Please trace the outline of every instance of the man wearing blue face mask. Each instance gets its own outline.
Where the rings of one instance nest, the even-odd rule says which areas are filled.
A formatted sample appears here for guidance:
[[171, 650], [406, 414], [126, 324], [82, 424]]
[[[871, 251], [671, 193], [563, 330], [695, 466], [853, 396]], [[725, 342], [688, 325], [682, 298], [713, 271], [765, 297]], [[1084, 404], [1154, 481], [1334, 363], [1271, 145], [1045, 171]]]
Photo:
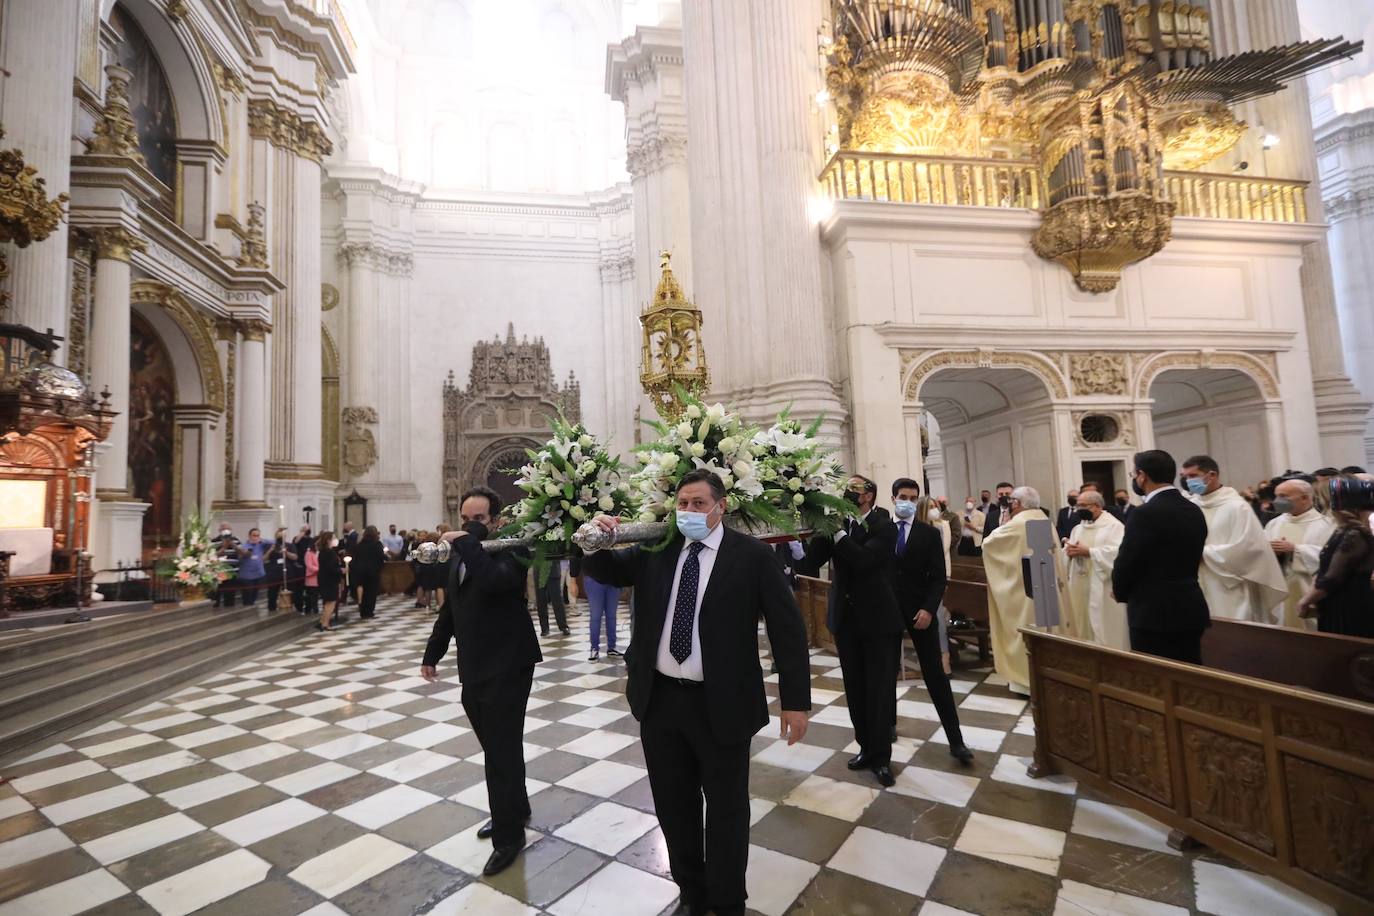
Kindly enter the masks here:
[[[779, 678], [781, 736], [791, 746], [805, 735], [810, 704], [810, 662], [805, 629], [797, 603], [771, 550], [760, 541], [723, 526], [726, 493], [719, 476], [697, 469], [684, 475], [677, 488], [676, 518], [678, 533], [664, 550], [635, 547], [586, 554], [582, 572], [607, 585], [635, 588], [633, 641], [623, 656], [627, 670], [627, 700], [641, 728], [641, 739], [655, 807], [668, 850], [670, 871], [681, 892], [676, 914], [744, 914], [750, 818], [748, 771], [751, 738], [769, 721], [758, 651], [757, 623], [763, 617]], [[596, 524], [612, 532], [620, 520], [598, 515]]]

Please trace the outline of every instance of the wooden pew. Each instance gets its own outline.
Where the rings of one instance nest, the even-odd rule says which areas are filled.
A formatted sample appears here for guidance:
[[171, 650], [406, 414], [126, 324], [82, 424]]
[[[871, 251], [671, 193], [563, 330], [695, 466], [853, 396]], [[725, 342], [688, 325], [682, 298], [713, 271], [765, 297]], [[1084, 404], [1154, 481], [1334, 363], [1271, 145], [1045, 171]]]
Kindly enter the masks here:
[[[1348, 913], [1369, 913], [1374, 895], [1374, 704], [1345, 698], [1351, 694], [1368, 697], [1374, 668], [1374, 641], [1217, 621], [1204, 641], [1204, 658], [1244, 673], [1189, 665], [1023, 628], [1029, 656], [1036, 744], [1031, 776], [1060, 773], [1175, 828], [1169, 843], [1180, 848], [1193, 838], [1252, 868], [1271, 875]], [[1255, 672], [1277, 676], [1288, 683], [1254, 676]]]
[[807, 630], [808, 642], [811, 647], [824, 649], [832, 653], [837, 651], [826, 622], [827, 616], [829, 581], [807, 576], [797, 576], [795, 592]]
[[971, 629], [949, 629], [952, 659], [957, 656], [957, 647], [964, 644], [974, 644], [980, 662], [988, 660], [990, 652], [989, 614], [986, 576], [981, 557], [960, 557], [954, 559], [944, 598], [944, 604], [951, 614], [961, 614], [974, 622], [975, 627]]

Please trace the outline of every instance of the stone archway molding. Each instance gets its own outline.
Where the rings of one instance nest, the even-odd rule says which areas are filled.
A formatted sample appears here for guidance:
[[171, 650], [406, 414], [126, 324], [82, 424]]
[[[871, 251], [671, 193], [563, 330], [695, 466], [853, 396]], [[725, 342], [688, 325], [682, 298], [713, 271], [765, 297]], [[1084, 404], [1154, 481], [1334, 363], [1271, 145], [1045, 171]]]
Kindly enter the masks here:
[[194, 355], [206, 404], [216, 410], [223, 412], [226, 407], [224, 378], [215, 344], [215, 335], [208, 318], [196, 309], [170, 285], [153, 280], [139, 280], [132, 283], [130, 289], [130, 304], [155, 305], [168, 314], [182, 332]]
[[1258, 354], [1240, 351], [1195, 350], [1191, 351], [1167, 351], [1145, 355], [1138, 361], [1134, 389], [1138, 400], [1147, 399], [1154, 383], [1162, 373], [1172, 370], [1230, 369], [1243, 373], [1255, 383], [1265, 399], [1275, 400], [1281, 397], [1275, 358], [1272, 353]]
[[1026, 370], [1043, 382], [1053, 398], [1059, 400], [1067, 399], [1069, 388], [1063, 369], [1050, 354], [1027, 350], [1004, 350], [988, 348], [970, 348], [966, 349], [901, 350], [904, 402], [919, 403], [921, 387], [927, 379], [941, 369], [1008, 368]]

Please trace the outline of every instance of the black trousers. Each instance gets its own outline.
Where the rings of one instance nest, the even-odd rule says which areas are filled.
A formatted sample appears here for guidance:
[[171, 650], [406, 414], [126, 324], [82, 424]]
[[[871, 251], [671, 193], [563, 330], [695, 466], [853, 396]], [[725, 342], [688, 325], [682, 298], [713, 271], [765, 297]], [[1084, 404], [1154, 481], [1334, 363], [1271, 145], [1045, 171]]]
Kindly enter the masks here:
[[939, 620], [933, 616], [930, 625], [923, 630], [917, 629], [912, 621], [908, 623], [908, 632], [917, 655], [925, 688], [931, 697], [951, 748], [963, 746], [963, 740], [954, 697], [949, 678], [944, 669], [939, 637]]
[[863, 755], [872, 766], [889, 764], [891, 759], [891, 732], [896, 716], [896, 678], [900, 663], [901, 644], [899, 635], [868, 636], [851, 624], [840, 628], [835, 637], [848, 708], [856, 739]]
[[[679, 887], [682, 900], [694, 907], [709, 907], [718, 914], [742, 913], [746, 894], [750, 812], [748, 785], [749, 740], [734, 744], [720, 744], [710, 729], [704, 688], [687, 686], [658, 674], [641, 727], [641, 738], [656, 812], [667, 845], [671, 875]], [[703, 801], [706, 810], [703, 836]]]
[[380, 572], [376, 572], [353, 577], [353, 583], [361, 588], [361, 599], [359, 605], [359, 612], [361, 617], [368, 618], [375, 616], [375, 609], [380, 586]]
[[1132, 650], [1178, 661], [1201, 665], [1202, 661], [1200, 644], [1202, 635], [1202, 630], [1176, 631], [1160, 631], [1131, 627], [1129, 632]]
[[476, 684], [463, 683], [461, 703], [484, 752], [484, 769], [493, 829], [493, 847], [524, 843], [524, 821], [529, 818], [531, 811], [525, 783], [525, 763], [523, 757], [523, 737], [526, 708], [533, 680], [533, 666], [504, 673]]
[[549, 633], [549, 620], [548, 615], [549, 603], [552, 602], [555, 620], [560, 630], [567, 630], [568, 626], [561, 577], [558, 570], [555, 568], [550, 571], [548, 580], [542, 585], [536, 584], [536, 604], [542, 633]]

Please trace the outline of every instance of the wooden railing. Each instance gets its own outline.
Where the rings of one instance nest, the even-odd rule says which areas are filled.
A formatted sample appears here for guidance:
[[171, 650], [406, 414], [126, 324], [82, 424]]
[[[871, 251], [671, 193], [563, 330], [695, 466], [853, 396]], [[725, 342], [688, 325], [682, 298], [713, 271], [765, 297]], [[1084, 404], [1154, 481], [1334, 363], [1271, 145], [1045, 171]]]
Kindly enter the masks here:
[[[825, 191], [832, 199], [909, 204], [926, 204], [1038, 210], [1047, 199], [1041, 171], [1035, 161], [899, 155], [868, 152], [841, 151], [834, 154], [819, 177]], [[1232, 220], [1295, 223], [1307, 222], [1305, 194], [1307, 182], [1200, 172], [1168, 171], [1162, 176], [1167, 197], [1177, 203], [1177, 216]]]
[[1166, 171], [1164, 178], [1168, 198], [1176, 203], [1176, 216], [1286, 223], [1303, 223], [1307, 221], [1305, 194], [1307, 182], [1281, 179], [1242, 177], [1233, 175], [1182, 171]]
[[932, 157], [841, 151], [833, 155], [820, 178], [829, 195], [835, 200], [865, 200], [912, 204], [932, 204], [1000, 208], [1040, 209], [1042, 180], [1037, 165], [1030, 160], [999, 160], [947, 157]]

